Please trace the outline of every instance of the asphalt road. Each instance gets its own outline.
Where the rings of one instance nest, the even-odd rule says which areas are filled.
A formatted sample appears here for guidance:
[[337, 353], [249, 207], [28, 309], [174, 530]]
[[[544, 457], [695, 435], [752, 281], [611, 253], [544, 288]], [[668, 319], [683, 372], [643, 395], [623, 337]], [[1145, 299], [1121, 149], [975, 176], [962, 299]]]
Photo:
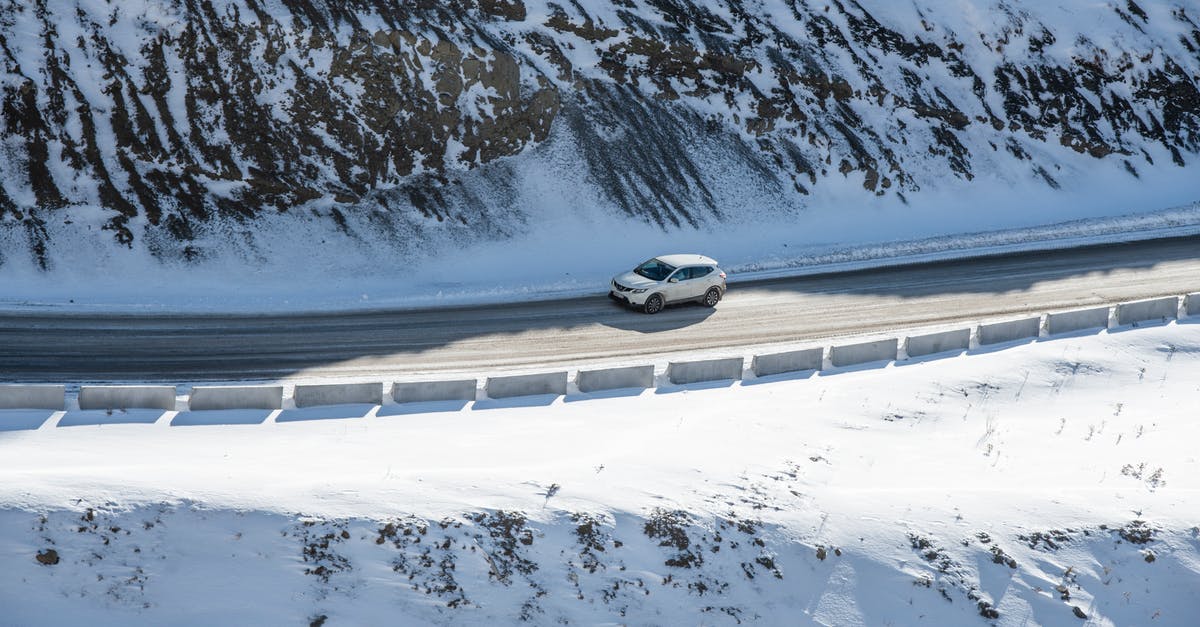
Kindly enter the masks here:
[[436, 310], [288, 315], [123, 315], [47, 313], [0, 313], [0, 380], [59, 382], [148, 380], [180, 383], [189, 381], [354, 376], [388, 377], [454, 371], [483, 371], [625, 360], [676, 352], [811, 340], [1024, 313], [1049, 311], [1200, 290], [1200, 236], [845, 273], [733, 284], [726, 298], [714, 309], [685, 304], [651, 316], [628, 310], [601, 296], [557, 301]]

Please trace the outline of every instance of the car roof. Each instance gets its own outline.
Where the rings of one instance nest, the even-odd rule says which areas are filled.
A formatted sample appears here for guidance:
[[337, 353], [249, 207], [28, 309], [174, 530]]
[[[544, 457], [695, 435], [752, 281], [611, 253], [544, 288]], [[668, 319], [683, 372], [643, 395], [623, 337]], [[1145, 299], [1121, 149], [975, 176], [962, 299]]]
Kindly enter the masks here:
[[706, 256], [695, 254], [672, 254], [668, 255], [661, 255], [655, 258], [670, 265], [677, 267], [693, 265], [718, 265], [715, 260]]

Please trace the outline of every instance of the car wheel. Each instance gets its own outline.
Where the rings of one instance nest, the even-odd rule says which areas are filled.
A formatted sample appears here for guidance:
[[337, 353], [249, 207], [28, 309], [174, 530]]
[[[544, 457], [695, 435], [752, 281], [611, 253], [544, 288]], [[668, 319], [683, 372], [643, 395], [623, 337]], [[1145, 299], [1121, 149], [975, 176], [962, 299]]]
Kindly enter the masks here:
[[702, 302], [706, 307], [714, 307], [719, 302], [721, 295], [718, 288], [712, 287], [706, 292]]
[[648, 314], [653, 314], [657, 313], [663, 309], [664, 302], [661, 296], [657, 294], [654, 294], [647, 299], [644, 305], [644, 311]]

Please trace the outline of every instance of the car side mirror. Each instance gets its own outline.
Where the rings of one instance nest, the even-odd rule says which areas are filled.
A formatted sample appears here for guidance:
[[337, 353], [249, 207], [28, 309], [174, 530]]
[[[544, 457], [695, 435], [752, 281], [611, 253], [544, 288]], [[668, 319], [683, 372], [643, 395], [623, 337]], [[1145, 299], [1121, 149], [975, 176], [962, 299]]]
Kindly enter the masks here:
[[679, 278], [675, 277], [671, 277], [668, 281], [670, 283], [677, 283], [679, 282]]

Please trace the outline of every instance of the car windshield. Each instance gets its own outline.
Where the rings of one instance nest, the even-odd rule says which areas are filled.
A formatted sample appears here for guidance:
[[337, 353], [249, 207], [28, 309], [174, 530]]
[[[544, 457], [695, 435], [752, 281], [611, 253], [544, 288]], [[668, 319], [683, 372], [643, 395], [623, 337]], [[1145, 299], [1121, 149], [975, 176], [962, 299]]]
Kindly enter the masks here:
[[654, 281], [661, 281], [668, 277], [676, 268], [657, 259], [652, 259], [645, 262], [636, 268], [634, 272], [639, 275]]

